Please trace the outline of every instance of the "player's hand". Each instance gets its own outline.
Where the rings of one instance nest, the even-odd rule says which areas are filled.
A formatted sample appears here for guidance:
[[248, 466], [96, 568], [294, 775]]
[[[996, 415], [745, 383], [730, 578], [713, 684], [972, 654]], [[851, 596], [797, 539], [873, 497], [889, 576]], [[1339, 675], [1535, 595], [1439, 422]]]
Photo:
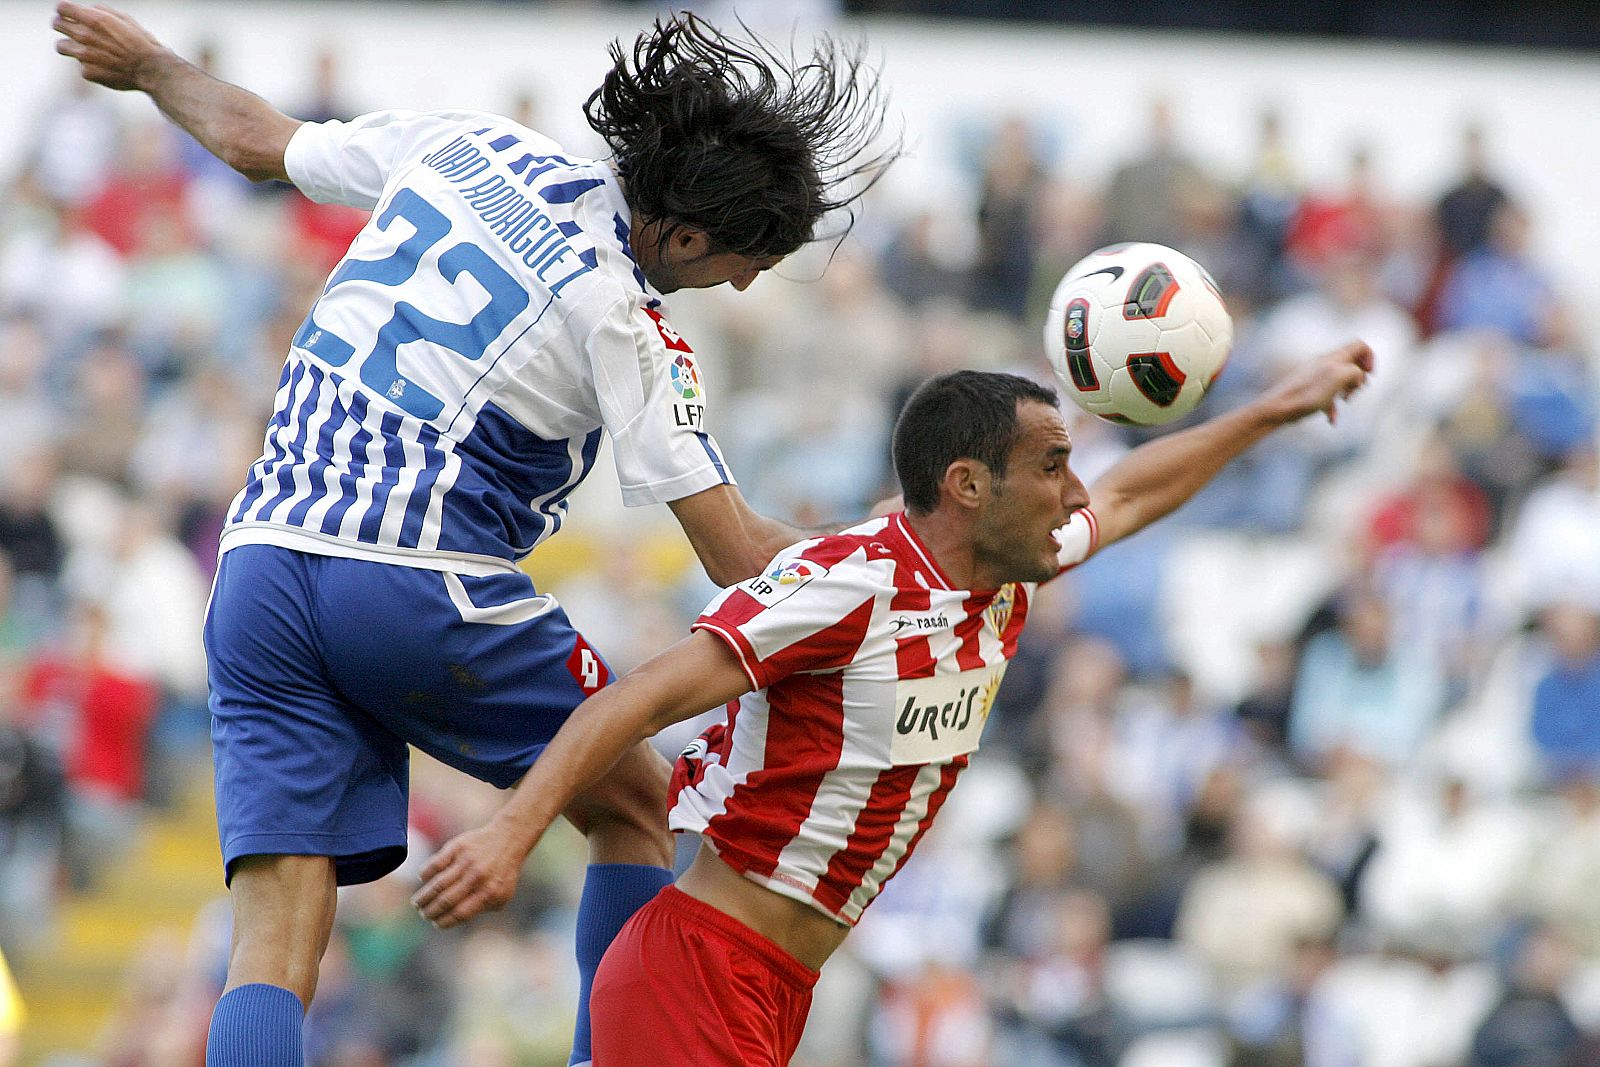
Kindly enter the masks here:
[[896, 494], [879, 501], [872, 509], [868, 518], [875, 518], [889, 515], [905, 509], [903, 494]]
[[1336, 402], [1347, 398], [1363, 386], [1374, 367], [1373, 353], [1365, 342], [1355, 341], [1325, 354], [1293, 371], [1274, 388], [1271, 398], [1283, 407], [1285, 422], [1295, 421], [1319, 411], [1326, 414], [1330, 422], [1336, 421]]
[[422, 915], [439, 928], [446, 929], [467, 921], [486, 911], [501, 910], [513, 897], [527, 852], [514, 846], [507, 835], [492, 822], [485, 826], [459, 835], [451, 840], [427, 863], [422, 872], [423, 885], [411, 899]]
[[139, 74], [152, 60], [166, 53], [167, 49], [142, 26], [128, 15], [103, 5], [90, 6], [66, 0], [60, 0], [51, 26], [64, 36], [56, 41], [56, 52], [79, 61], [84, 79], [118, 90], [139, 89]]

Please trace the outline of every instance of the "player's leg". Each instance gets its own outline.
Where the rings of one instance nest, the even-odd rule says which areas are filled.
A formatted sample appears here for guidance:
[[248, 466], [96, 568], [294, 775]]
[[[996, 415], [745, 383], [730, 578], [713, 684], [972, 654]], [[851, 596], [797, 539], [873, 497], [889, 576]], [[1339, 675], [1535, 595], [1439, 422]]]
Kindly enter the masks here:
[[564, 815], [586, 836], [590, 860], [578, 914], [574, 948], [581, 976], [574, 1039], [569, 1065], [591, 1062], [592, 1026], [589, 1006], [594, 977], [609, 946], [631, 917], [672, 881], [673, 841], [666, 825], [667, 788], [672, 768], [650, 745], [642, 742], [626, 754], [606, 777], [574, 802]]
[[[339, 690], [408, 741], [443, 762], [505, 789], [515, 785], [578, 704], [612, 680], [612, 671], [573, 627], [555, 599], [539, 594], [525, 575], [513, 572], [481, 577], [436, 573], [344, 560], [324, 571], [323, 602], [339, 609], [321, 625], [328, 639], [328, 669]], [[629, 916], [670, 881], [671, 843], [665, 826], [667, 765], [643, 745], [568, 813], [590, 838], [592, 858], [580, 907], [577, 940], [582, 987], [587, 990], [607, 944]], [[571, 1063], [588, 1061], [586, 1012], [581, 1007]], [[379, 645], [386, 669], [377, 672], [353, 670], [346, 665], [370, 660]]]
[[333, 927], [336, 893], [334, 860], [325, 856], [249, 856], [235, 862], [230, 888], [233, 910], [233, 934], [225, 990], [214, 1011], [207, 1046], [206, 1067], [235, 1067], [246, 1064], [288, 1067], [303, 1064], [302, 1025], [304, 1012], [314, 996], [320, 963]]
[[331, 929], [335, 885], [376, 879], [396, 867], [405, 853], [407, 755], [405, 745], [362, 711], [344, 701], [326, 675], [314, 603], [323, 559], [263, 546], [245, 546], [223, 555], [205, 629], [210, 683], [218, 826], [236, 916], [227, 990], [214, 1011], [207, 1052], [207, 1067], [300, 1067], [302, 1015], [315, 990], [317, 969]]

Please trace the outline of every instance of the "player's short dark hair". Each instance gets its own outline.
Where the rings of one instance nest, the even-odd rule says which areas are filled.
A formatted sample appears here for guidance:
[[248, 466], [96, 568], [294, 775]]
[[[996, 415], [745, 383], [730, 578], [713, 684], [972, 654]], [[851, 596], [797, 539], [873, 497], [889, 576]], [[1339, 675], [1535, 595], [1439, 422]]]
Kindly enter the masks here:
[[908, 511], [922, 515], [933, 511], [939, 505], [941, 484], [951, 463], [959, 459], [975, 459], [985, 464], [997, 479], [1004, 477], [1007, 460], [1018, 436], [1017, 408], [1020, 402], [1033, 401], [1058, 406], [1056, 391], [1035, 381], [1014, 374], [960, 370], [932, 378], [916, 389], [903, 408], [893, 431], [893, 460]]
[[715, 250], [757, 257], [787, 255], [817, 237], [817, 224], [826, 213], [849, 206], [871, 186], [899, 153], [898, 144], [869, 153], [885, 123], [885, 102], [876, 73], [866, 66], [862, 47], [821, 37], [806, 61], [784, 55], [752, 33], [748, 42], [735, 43], [694, 14], [681, 13], [657, 22], [626, 51], [620, 41], [611, 45], [613, 68], [584, 104], [589, 124], [610, 146], [629, 206], [644, 221], [663, 221], [662, 247], [678, 224], [706, 231]]

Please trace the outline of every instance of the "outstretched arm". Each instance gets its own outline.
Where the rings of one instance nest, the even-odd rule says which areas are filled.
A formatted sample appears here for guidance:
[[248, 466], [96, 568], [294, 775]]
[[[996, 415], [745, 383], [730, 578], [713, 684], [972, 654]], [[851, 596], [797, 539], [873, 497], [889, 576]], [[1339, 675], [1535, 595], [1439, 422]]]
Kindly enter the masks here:
[[172, 52], [129, 15], [103, 5], [90, 6], [65, 0], [58, 4], [52, 27], [64, 36], [55, 43], [57, 52], [79, 61], [83, 78], [117, 90], [135, 90], [147, 93], [165, 115], [196, 138], [202, 146], [252, 181], [289, 180], [284, 165], [284, 151], [300, 123], [278, 111], [261, 98], [237, 86], [216, 79]]
[[731, 649], [718, 637], [698, 630], [584, 702], [561, 728], [507, 802], [485, 826], [462, 834], [445, 845], [422, 870], [423, 885], [412, 900], [424, 916], [442, 928], [458, 925], [486, 910], [498, 910], [510, 900], [526, 858], [554, 820], [638, 741], [750, 691], [752, 684]]
[[1091, 487], [1091, 504], [1098, 522], [1100, 547], [1135, 533], [1180, 507], [1240, 454], [1276, 430], [1320, 411], [1334, 419], [1336, 403], [1361, 387], [1374, 366], [1371, 350], [1364, 342], [1353, 342], [1304, 365], [1255, 401], [1192, 428], [1140, 445], [1114, 466]]

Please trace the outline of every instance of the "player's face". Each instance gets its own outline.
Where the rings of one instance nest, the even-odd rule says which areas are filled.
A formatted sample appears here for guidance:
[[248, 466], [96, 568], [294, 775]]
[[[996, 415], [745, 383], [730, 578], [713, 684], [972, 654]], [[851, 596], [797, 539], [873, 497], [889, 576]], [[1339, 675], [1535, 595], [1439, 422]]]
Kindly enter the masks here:
[[705, 288], [728, 284], [740, 291], [747, 289], [762, 272], [776, 265], [784, 257], [778, 256], [755, 257], [732, 252], [713, 251], [710, 239], [705, 232], [685, 226], [674, 230], [663, 245], [652, 239], [653, 224], [641, 229], [641, 238], [635, 249], [640, 268], [653, 286], [662, 293], [671, 293], [682, 289]]
[[990, 496], [975, 529], [975, 554], [984, 571], [1002, 583], [1014, 581], [1045, 581], [1058, 574], [1060, 545], [1054, 534], [1075, 511], [1089, 504], [1088, 490], [1067, 464], [1072, 443], [1060, 411], [1048, 403], [1024, 401], [1018, 407], [1019, 436], [1009, 456], [1004, 477], [992, 483]]
[[661, 293], [669, 293], [683, 289], [708, 288], [727, 283], [740, 292], [746, 290], [760, 274], [778, 263], [782, 257], [753, 257], [731, 252], [707, 253], [692, 256], [674, 257], [670, 245], [667, 253], [657, 260], [655, 274], [646, 269], [646, 276]]

